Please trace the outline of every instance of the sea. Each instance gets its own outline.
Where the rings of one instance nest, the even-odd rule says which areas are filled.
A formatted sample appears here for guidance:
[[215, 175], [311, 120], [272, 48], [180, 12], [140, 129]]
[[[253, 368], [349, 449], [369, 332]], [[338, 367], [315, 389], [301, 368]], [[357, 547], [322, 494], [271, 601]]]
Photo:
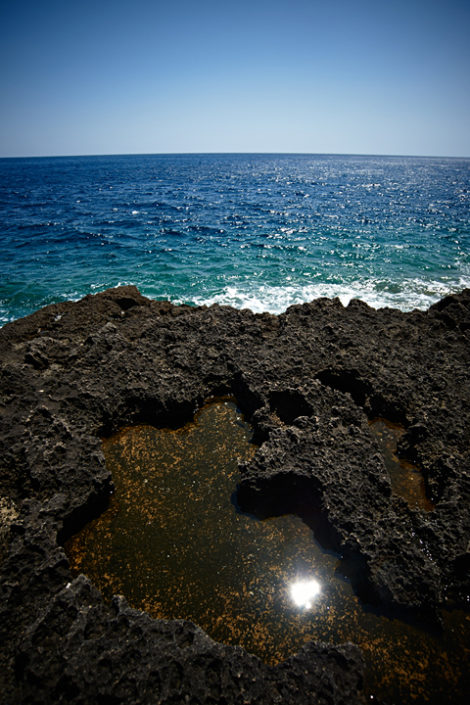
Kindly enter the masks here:
[[323, 297], [339, 297], [344, 305], [356, 297], [376, 308], [424, 309], [444, 296], [470, 286], [470, 158], [445, 158], [278, 154], [110, 155], [104, 156], [0, 159], [0, 326], [55, 301], [73, 300], [120, 285], [133, 284], [147, 297], [192, 305], [225, 304], [258, 312], [282, 313], [291, 305]]

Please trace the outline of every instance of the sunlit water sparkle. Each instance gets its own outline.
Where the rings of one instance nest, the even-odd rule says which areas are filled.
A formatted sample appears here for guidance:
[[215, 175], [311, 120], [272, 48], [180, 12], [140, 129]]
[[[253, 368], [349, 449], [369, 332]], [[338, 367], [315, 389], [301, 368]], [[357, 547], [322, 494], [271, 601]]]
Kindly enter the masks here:
[[302, 155], [141, 155], [133, 156], [20, 159], [0, 159], [0, 324], [26, 314], [48, 303], [77, 298], [121, 284], [134, 284], [149, 297], [193, 304], [217, 303], [279, 313], [291, 305], [323, 296], [339, 296], [344, 304], [356, 296], [376, 307], [425, 308], [443, 296], [470, 285], [470, 159]]

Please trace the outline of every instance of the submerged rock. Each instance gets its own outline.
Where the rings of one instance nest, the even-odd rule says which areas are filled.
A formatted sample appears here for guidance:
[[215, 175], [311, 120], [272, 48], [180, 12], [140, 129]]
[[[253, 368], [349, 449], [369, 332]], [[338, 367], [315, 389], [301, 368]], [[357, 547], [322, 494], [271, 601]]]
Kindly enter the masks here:
[[[167, 426], [184, 425], [209, 396], [231, 393], [253, 425], [259, 451], [243, 468], [238, 500], [242, 507], [262, 517], [292, 511], [306, 519], [321, 543], [343, 555], [343, 566], [359, 595], [385, 612], [438, 623], [442, 606], [468, 608], [470, 591], [470, 290], [446, 298], [425, 312], [377, 311], [356, 300], [344, 308], [338, 299], [293, 306], [280, 316], [216, 306], [196, 308], [146, 300], [134, 287], [122, 287], [75, 302], [52, 305], [0, 329], [2, 405], [1, 410], [0, 537], [0, 699], [2, 703], [158, 703], [364, 703], [360, 649], [351, 644], [339, 646], [310, 642], [295, 656], [272, 668], [239, 648], [217, 644], [192, 622], [155, 620], [128, 607], [121, 597], [108, 604], [85, 577], [72, 578], [62, 545], [66, 539], [106, 506], [113, 482], [104, 462], [100, 438], [136, 422]], [[398, 450], [422, 469], [433, 511], [425, 512], [394, 495], [381, 452], [366, 422], [377, 416], [401, 423], [405, 430]]]

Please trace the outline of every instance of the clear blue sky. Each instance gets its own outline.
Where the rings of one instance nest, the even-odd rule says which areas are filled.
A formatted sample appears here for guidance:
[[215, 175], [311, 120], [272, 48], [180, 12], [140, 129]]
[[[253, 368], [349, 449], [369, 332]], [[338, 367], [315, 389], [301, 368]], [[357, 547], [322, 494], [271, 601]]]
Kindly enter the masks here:
[[147, 0], [0, 0], [0, 156], [186, 152], [317, 152], [470, 156], [470, 0], [266, 0], [190, 0], [153, 1]]

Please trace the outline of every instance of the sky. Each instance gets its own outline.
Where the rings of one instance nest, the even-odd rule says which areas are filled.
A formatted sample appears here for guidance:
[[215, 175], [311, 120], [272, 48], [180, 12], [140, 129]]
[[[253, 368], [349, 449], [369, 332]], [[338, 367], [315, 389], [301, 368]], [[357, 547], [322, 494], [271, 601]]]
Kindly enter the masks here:
[[0, 0], [0, 157], [143, 153], [225, 152], [282, 152], [470, 156], [470, 0], [217, 0], [131, 0]]

